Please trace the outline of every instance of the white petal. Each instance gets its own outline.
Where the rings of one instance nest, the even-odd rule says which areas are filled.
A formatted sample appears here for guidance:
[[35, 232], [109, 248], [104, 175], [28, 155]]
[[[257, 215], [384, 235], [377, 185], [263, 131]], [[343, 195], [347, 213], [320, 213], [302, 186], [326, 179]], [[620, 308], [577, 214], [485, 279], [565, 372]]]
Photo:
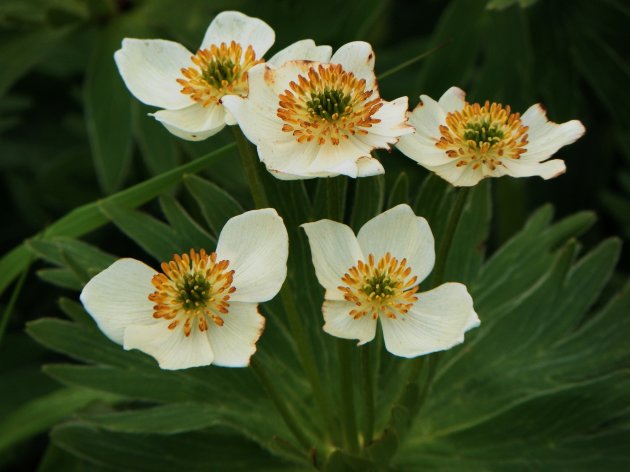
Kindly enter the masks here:
[[309, 240], [313, 263], [319, 283], [326, 289], [325, 299], [330, 300], [343, 300], [343, 295], [338, 288], [341, 284], [341, 279], [350, 268], [356, 265], [359, 260], [364, 260], [358, 241], [351, 229], [346, 225], [329, 220], [320, 220], [316, 222], [302, 224]]
[[353, 303], [345, 301], [334, 301], [326, 300], [323, 305], [322, 310], [325, 322], [323, 329], [325, 332], [339, 338], [348, 339], [357, 339], [360, 345], [364, 344], [374, 339], [377, 325], [377, 320], [372, 319], [369, 315], [355, 320], [349, 313], [355, 306]]
[[366, 83], [366, 89], [369, 90], [376, 88], [376, 78], [374, 74], [374, 66], [375, 58], [374, 53], [370, 44], [362, 41], [355, 41], [346, 44], [339, 48], [333, 55], [330, 60], [330, 64], [340, 64], [345, 71], [350, 71], [359, 79], [365, 79]]
[[299, 75], [307, 77], [309, 70], [314, 67], [317, 68], [320, 63], [307, 60], [294, 60], [283, 63], [279, 68], [267, 67], [264, 76], [265, 85], [270, 88], [276, 99], [276, 107], [278, 103], [278, 95], [289, 89], [289, 85], [291, 81], [296, 81]]
[[153, 324], [146, 326], [133, 325], [126, 328], [124, 335], [124, 346], [125, 350], [137, 349], [150, 355], [158, 361], [160, 368], [168, 370], [173, 370], [210, 365], [213, 360], [213, 355], [207, 335], [194, 327], [188, 337], [185, 336], [181, 325], [172, 330], [168, 328], [168, 321], [160, 320], [155, 323], [155, 319]]
[[370, 157], [362, 157], [357, 160], [357, 177], [367, 177], [386, 173], [381, 163], [377, 159]]
[[473, 186], [483, 179], [484, 175], [481, 167], [474, 169], [472, 165], [458, 166], [457, 167], [458, 159], [449, 159], [449, 162], [439, 166], [424, 166], [428, 169], [432, 171], [455, 186]]
[[235, 271], [232, 285], [237, 288], [231, 297], [232, 301], [249, 302], [259, 302], [266, 301], [274, 297], [280, 289], [286, 277], [288, 252], [288, 235], [282, 219], [274, 209], [263, 209], [246, 212], [229, 220], [222, 230], [218, 240], [216, 252], [219, 260], [230, 260], [229, 268]]
[[221, 327], [213, 323], [209, 327], [207, 334], [214, 357], [213, 364], [226, 367], [244, 367], [248, 365], [250, 358], [256, 350], [256, 343], [263, 331], [265, 324], [265, 318], [258, 313], [256, 303], [230, 303], [229, 313], [222, 316], [224, 323]]
[[406, 257], [408, 266], [412, 269], [411, 276], [416, 276], [419, 284], [431, 271], [435, 261], [434, 239], [430, 227], [424, 218], [416, 216], [408, 205], [402, 204], [382, 213], [369, 221], [358, 232], [357, 239], [364, 255], [373, 254], [377, 261], [388, 252], [399, 261]]
[[272, 28], [265, 22], [257, 18], [253, 18], [236, 11], [227, 11], [219, 14], [213, 19], [206, 32], [203, 40], [200, 49], [204, 49], [209, 48], [212, 44], [219, 45], [222, 43], [229, 45], [232, 40], [238, 43], [243, 47], [243, 51], [251, 44], [258, 59], [262, 57], [274, 43], [275, 39], [275, 34]]
[[461, 89], [457, 87], [450, 87], [440, 98], [438, 103], [445, 113], [461, 110], [465, 107], [465, 99], [466, 93]]
[[404, 357], [414, 357], [429, 353], [448, 349], [464, 341], [464, 331], [478, 325], [478, 319], [474, 311], [472, 299], [464, 285], [457, 283], [447, 283], [427, 292], [418, 294], [418, 300], [407, 314], [399, 316], [395, 319], [381, 317], [384, 339], [387, 350], [393, 354]]
[[431, 139], [439, 139], [440, 135], [439, 126], [445, 124], [446, 114], [439, 104], [429, 96], [421, 94], [419, 103], [409, 116], [409, 124], [415, 128], [416, 133]]
[[250, 69], [248, 76], [249, 84], [249, 91], [247, 99], [237, 96], [223, 96], [221, 101], [226, 110], [233, 115], [247, 138], [253, 143], [258, 144], [262, 141], [273, 142], [280, 140], [294, 140], [290, 133], [282, 132], [282, 121], [276, 116], [279, 100], [277, 96], [265, 81], [265, 76], [270, 77], [274, 74], [263, 63]]
[[224, 108], [220, 105], [215, 104], [211, 104], [205, 107], [197, 102], [189, 107], [177, 110], [161, 110], [155, 113], [151, 114], [167, 128], [172, 133], [180, 138], [192, 141], [196, 141], [203, 140], [219, 132], [226, 124]]
[[327, 45], [317, 46], [313, 40], [309, 39], [298, 41], [290, 45], [278, 52], [271, 58], [266, 63], [278, 67], [282, 66], [285, 62], [295, 60], [300, 60], [315, 61], [325, 63], [329, 62], [332, 54], [332, 48]]
[[573, 143], [584, 134], [585, 129], [581, 122], [574, 120], [560, 124], [555, 123], [547, 120], [546, 113], [541, 105], [537, 104], [532, 106], [522, 115], [521, 120], [523, 124], [529, 127], [528, 134], [528, 139], [527, 152], [521, 156], [521, 160], [526, 161], [534, 161], [539, 162], [545, 160], [559, 150], [563, 146]]
[[380, 121], [367, 128], [363, 128], [369, 133], [367, 135], [357, 134], [356, 137], [373, 148], [380, 148], [389, 149], [391, 144], [395, 144], [400, 136], [405, 135], [409, 135], [414, 132], [414, 128], [407, 124], [407, 119], [406, 115], [408, 103], [407, 97], [401, 97], [393, 101], [389, 102], [384, 101], [382, 106], [372, 117]]
[[148, 105], [170, 109], [178, 109], [188, 106], [193, 102], [189, 96], [180, 92], [182, 86], [175, 80], [182, 78], [181, 69], [192, 65], [191, 54], [185, 47], [178, 43], [164, 40], [146, 40], [125, 38], [122, 43], [122, 48], [113, 55], [120, 73], [127, 87], [134, 96], [142, 102]]
[[325, 172], [321, 171], [309, 171], [310, 168], [319, 151], [320, 146], [316, 142], [306, 143], [298, 143], [293, 137], [290, 141], [284, 142], [261, 142], [258, 147], [259, 158], [264, 162], [270, 172], [274, 172], [274, 175], [281, 174], [300, 176], [309, 178]]
[[80, 298], [86, 310], [96, 322], [100, 330], [110, 339], [118, 344], [122, 344], [125, 327], [132, 325], [149, 324], [154, 322], [153, 313], [153, 302], [149, 301], [148, 296], [156, 290], [151, 282], [152, 278], [157, 272], [140, 261], [126, 258], [116, 261], [106, 269], [95, 276], [86, 284], [81, 293]]
[[369, 157], [369, 153], [365, 153], [364, 146], [355, 144], [355, 140], [349, 140], [342, 139], [337, 146], [329, 142], [322, 145], [318, 145], [318, 151], [316, 157], [306, 171], [310, 173], [329, 173], [333, 175], [347, 175], [351, 177], [357, 177], [357, 161], [363, 157]]
[[527, 161], [505, 158], [502, 162], [507, 170], [506, 174], [516, 177], [522, 177], [539, 176], [544, 179], [548, 179], [556, 177], [562, 174], [567, 170], [564, 161], [556, 159], [543, 162], [527, 162]]
[[435, 146], [437, 139], [432, 139], [419, 134], [415, 133], [410, 135], [401, 136], [396, 146], [402, 153], [424, 167], [429, 168], [433, 166], [439, 166], [453, 162], [454, 160], [446, 155], [446, 153]]

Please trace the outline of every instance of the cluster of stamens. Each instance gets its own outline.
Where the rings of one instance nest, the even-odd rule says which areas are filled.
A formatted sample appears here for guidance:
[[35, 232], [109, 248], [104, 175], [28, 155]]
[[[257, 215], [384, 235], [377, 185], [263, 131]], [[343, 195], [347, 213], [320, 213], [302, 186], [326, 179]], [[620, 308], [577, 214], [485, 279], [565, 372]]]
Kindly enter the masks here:
[[351, 135], [368, 133], [367, 128], [381, 121], [372, 116], [383, 106], [383, 102], [374, 90], [366, 90], [366, 79], [357, 79], [353, 73], [345, 71], [339, 64], [321, 64], [310, 67], [306, 75], [299, 75], [296, 80], [289, 83], [289, 88], [279, 95], [279, 107], [276, 114], [284, 122], [282, 130], [291, 134], [301, 143], [315, 141], [321, 145], [328, 142], [338, 146], [342, 138], [348, 140]]
[[483, 165], [493, 171], [501, 165], [501, 159], [506, 158], [519, 159], [521, 154], [525, 153], [528, 142], [528, 127], [522, 124], [519, 113], [511, 113], [510, 107], [486, 101], [484, 105], [467, 103], [462, 110], [448, 113], [446, 119], [446, 125], [439, 125], [441, 136], [435, 146], [444, 150], [449, 157], [458, 159], [457, 167], [472, 164], [474, 170]]
[[417, 300], [415, 294], [419, 288], [416, 284], [417, 276], [409, 277], [412, 269], [408, 266], [405, 257], [400, 262], [388, 252], [376, 262], [374, 255], [369, 254], [367, 262], [359, 261], [356, 266], [351, 267], [341, 279], [345, 285], [337, 287], [344, 295], [345, 300], [355, 303], [356, 307], [348, 313], [355, 319], [359, 319], [367, 315], [375, 319], [380, 315], [395, 319], [400, 315], [405, 315]]
[[244, 52], [242, 46], [233, 40], [228, 47], [227, 43], [222, 43], [218, 46], [213, 44], [207, 49], [199, 50], [191, 59], [195, 66], [180, 69], [184, 78], [178, 78], [177, 82], [182, 86], [181, 93], [190, 95], [192, 99], [206, 106], [212, 103], [218, 103], [221, 97], [228, 94], [233, 95], [248, 96], [248, 70], [263, 60], [257, 60], [254, 50], [250, 44]]
[[217, 261], [217, 256], [214, 252], [209, 255], [202, 249], [199, 253], [192, 249], [189, 254], [175, 255], [170, 262], [160, 264], [163, 272], [155, 275], [152, 280], [153, 285], [157, 290], [148, 296], [149, 300], [155, 303], [153, 317], [157, 319], [162, 318], [169, 321], [168, 329], [172, 330], [182, 325], [185, 336], [189, 336], [195, 324], [200, 331], [206, 331], [208, 327], [208, 321], [214, 322], [217, 326], [222, 326], [224, 322], [223, 318], [229, 311], [229, 303], [230, 295], [237, 289], [232, 286], [234, 270], [228, 271], [229, 261], [225, 260]]

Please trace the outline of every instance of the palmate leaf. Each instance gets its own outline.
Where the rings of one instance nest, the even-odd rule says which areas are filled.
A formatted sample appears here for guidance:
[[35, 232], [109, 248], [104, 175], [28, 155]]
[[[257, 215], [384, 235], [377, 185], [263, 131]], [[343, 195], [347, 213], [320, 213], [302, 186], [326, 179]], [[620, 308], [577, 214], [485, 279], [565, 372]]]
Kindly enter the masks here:
[[176, 471], [196, 471], [221, 470], [275, 472], [305, 470], [292, 464], [284, 462], [261, 449], [255, 444], [235, 435], [212, 433], [191, 433], [169, 437], [153, 435], [117, 434], [101, 430], [82, 424], [68, 424], [55, 429], [52, 433], [54, 443], [80, 457], [107, 470], [123, 470], [131, 472]]
[[[422, 466], [436, 470], [530, 470], [534, 466], [543, 470], [591, 470], [596, 465], [602, 470], [620, 470], [630, 464], [624, 441], [629, 437], [627, 427], [606, 427], [608, 423], [626, 410], [630, 384], [627, 369], [630, 357], [625, 341], [630, 335], [630, 321], [626, 316], [630, 302], [628, 288], [593, 315], [587, 315], [609, 277], [618, 256], [619, 242], [613, 239], [604, 242], [576, 262], [577, 245], [570, 242], [557, 251], [553, 249], [589, 224], [590, 216], [576, 215], [549, 228], [550, 208], [544, 208], [535, 215], [521, 232], [485, 264], [470, 288], [482, 323], [461, 348], [449, 352], [442, 360], [430, 397], [395, 460], [399, 467]], [[606, 455], [600, 449], [607, 440]]]

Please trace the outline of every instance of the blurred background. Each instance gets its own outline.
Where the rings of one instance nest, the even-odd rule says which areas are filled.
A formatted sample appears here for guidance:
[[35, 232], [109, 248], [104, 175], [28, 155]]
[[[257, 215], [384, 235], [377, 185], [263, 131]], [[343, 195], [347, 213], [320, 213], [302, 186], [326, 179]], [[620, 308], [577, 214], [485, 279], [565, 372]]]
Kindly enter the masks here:
[[[200, 144], [178, 141], [146, 114], [151, 111], [129, 95], [114, 66], [113, 54], [124, 37], [161, 38], [177, 41], [195, 52], [212, 17], [229, 8], [262, 18], [276, 30], [276, 42], [270, 54], [297, 40], [307, 38], [337, 47], [351, 40], [368, 40], [376, 50], [376, 75], [434, 48], [434, 53], [380, 82], [381, 95], [388, 100], [407, 95], [413, 108], [421, 93], [437, 98], [452, 84], [465, 89], [469, 101], [497, 101], [522, 112], [533, 103], [543, 102], [552, 121], [582, 120], [587, 130], [586, 136], [557, 154], [565, 161], [569, 172], [554, 180], [500, 178], [493, 183], [494, 222], [488, 246], [495, 249], [519, 229], [529, 213], [546, 201], [554, 203], [557, 218], [585, 208], [595, 211], [599, 221], [582, 240], [588, 246], [608, 235], [630, 236], [630, 62], [630, 4], [621, 0], [424, 0], [359, 0], [306, 2], [297, 0], [186, 0], [119, 1], [109, 0], [1, 0], [0, 9], [0, 198], [4, 211], [0, 213], [0, 253], [6, 253], [76, 207], [114, 193], [209, 152], [232, 140], [228, 130]], [[55, 316], [60, 290], [44, 282], [43, 264], [38, 263], [30, 270], [0, 343], [0, 417], [25, 402], [55, 388], [55, 382], [41, 373], [41, 365], [58, 357], [35, 343], [22, 332], [26, 321], [44, 316]], [[39, 434], [8, 450], [0, 448], [0, 470], [35, 470], [47, 446], [47, 434]], [[248, 205], [249, 196], [236, 153], [203, 173]], [[110, 225], [90, 234], [84, 239], [117, 255], [139, 256], [138, 249]], [[388, 180], [405, 171], [412, 193], [427, 172], [397, 152], [380, 154]], [[613, 287], [627, 278], [630, 259], [625, 249]], [[7, 290], [0, 300], [0, 314], [8, 304], [12, 290]]]

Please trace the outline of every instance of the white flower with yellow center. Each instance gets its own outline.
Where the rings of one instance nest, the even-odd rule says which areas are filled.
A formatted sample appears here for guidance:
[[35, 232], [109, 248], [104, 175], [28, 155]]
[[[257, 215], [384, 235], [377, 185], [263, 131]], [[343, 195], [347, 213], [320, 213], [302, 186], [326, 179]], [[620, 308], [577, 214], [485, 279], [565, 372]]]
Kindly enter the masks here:
[[456, 186], [473, 186], [486, 177], [499, 177], [505, 175], [516, 177], [539, 176], [547, 180], [566, 172], [564, 161], [559, 159], [547, 160], [562, 147], [575, 141], [584, 134], [585, 130], [581, 122], [576, 120], [558, 124], [548, 121], [543, 107], [539, 104], [531, 106], [521, 117], [519, 113], [512, 113], [510, 107], [486, 101], [484, 105], [465, 102], [465, 92], [453, 86], [437, 101], [423, 94], [420, 103], [409, 115], [409, 121], [416, 129], [415, 133], [401, 138], [396, 146], [402, 153]]
[[237, 96], [223, 97], [222, 102], [235, 118], [248, 139], [257, 146], [260, 159], [275, 176], [281, 179], [294, 179], [335, 176], [340, 174], [356, 177], [380, 174], [385, 171], [379, 161], [371, 157], [371, 151], [378, 148], [389, 149], [401, 135], [413, 132], [406, 119], [407, 96], [388, 102], [380, 98], [374, 73], [374, 53], [370, 45], [364, 42], [352, 42], [343, 46], [333, 55], [314, 60], [293, 60], [280, 65], [270, 63], [254, 66], [249, 72], [249, 95], [245, 98]]
[[466, 331], [479, 325], [479, 320], [473, 308], [473, 302], [465, 286], [459, 283], [446, 283], [426, 292], [419, 292], [419, 285], [431, 271], [435, 262], [434, 239], [426, 219], [416, 216], [408, 205], [399, 205], [366, 222], [356, 237], [348, 226], [327, 219], [302, 225], [308, 236], [317, 278], [326, 291], [322, 310], [325, 322], [324, 331], [336, 337], [359, 340], [359, 344], [367, 343], [374, 338], [378, 321], [380, 321], [387, 350], [393, 354], [404, 357], [413, 357], [450, 348], [462, 342]]
[[168, 263], [161, 263], [161, 273], [134, 259], [120, 259], [88, 282], [81, 293], [81, 302], [106, 336], [126, 349], [138, 349], [154, 357], [163, 369], [181, 369], [212, 364], [233, 367], [246, 366], [256, 349], [255, 345], [264, 328], [265, 320], [258, 312], [257, 304], [271, 299], [277, 294], [286, 276], [286, 263], [288, 255], [288, 236], [282, 220], [273, 208], [247, 212], [229, 220], [221, 232], [215, 253], [207, 254], [203, 249], [198, 252], [191, 249], [189, 254], [177, 255]]
[[[127, 38], [123, 40], [122, 48], [115, 53], [114, 57], [120, 73], [127, 87], [135, 97], [145, 104], [164, 109], [151, 114], [172, 133], [181, 138], [195, 141], [205, 139], [217, 133], [226, 125], [234, 125], [235, 121], [221, 104], [221, 99], [226, 95], [248, 96], [248, 73], [253, 66], [265, 61], [261, 58], [274, 43], [275, 34], [272, 28], [260, 19], [249, 17], [234, 10], [218, 14], [209, 26], [197, 53], [193, 54], [179, 43], [165, 40], [137, 39]], [[290, 59], [318, 59], [320, 51], [330, 50], [327, 46], [315, 47], [312, 40], [304, 40], [293, 44], [270, 59], [271, 63], [281, 63]]]

